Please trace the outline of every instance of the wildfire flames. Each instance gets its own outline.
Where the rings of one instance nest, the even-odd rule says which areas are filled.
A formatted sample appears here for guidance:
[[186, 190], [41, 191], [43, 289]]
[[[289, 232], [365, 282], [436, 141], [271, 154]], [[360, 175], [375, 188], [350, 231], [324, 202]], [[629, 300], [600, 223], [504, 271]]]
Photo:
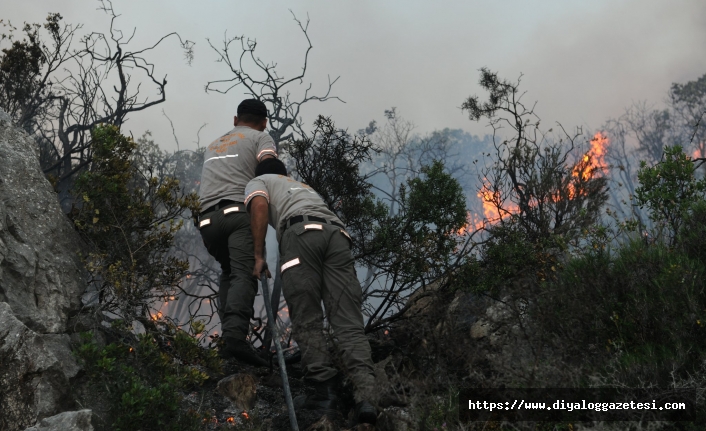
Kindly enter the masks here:
[[590, 150], [582, 157], [582, 163], [578, 163], [574, 168], [572, 175], [576, 177], [580, 177], [584, 180], [590, 179], [595, 171], [606, 168], [605, 157], [609, 141], [602, 133], [598, 132], [593, 137], [590, 142]]
[[[484, 182], [483, 187], [477, 196], [482, 200], [484, 219], [481, 223], [488, 223], [493, 224], [510, 215], [519, 212], [519, 207], [515, 204], [511, 202], [502, 202], [502, 201], [499, 191], [491, 191], [489, 183]], [[501, 204], [503, 205], [502, 214], [498, 208]]]
[[591, 148], [589, 152], [594, 162], [596, 167], [602, 169], [606, 169], [607, 166], [605, 161], [605, 157], [608, 149], [609, 141], [608, 137], [604, 135], [600, 132], [597, 132], [591, 142]]
[[[493, 191], [490, 184], [484, 179], [484, 183], [477, 195], [481, 201], [483, 210], [483, 216], [468, 211], [467, 216], [467, 223], [457, 231], [458, 236], [479, 230], [488, 224], [493, 224], [510, 215], [519, 212], [519, 208], [515, 203], [502, 200], [499, 190]], [[596, 172], [607, 169], [605, 158], [609, 142], [606, 136], [598, 131], [590, 141], [590, 148], [572, 170], [572, 176], [585, 181], [591, 179]], [[569, 184], [569, 199], [573, 199], [576, 194], [574, 184]], [[501, 211], [497, 208], [501, 206]], [[559, 199], [558, 195], [555, 199]]]
[[250, 419], [249, 414], [245, 411], [244, 410], [241, 414], [241, 415], [244, 419], [248, 420]]
[[[597, 172], [604, 170], [607, 166], [605, 160], [609, 139], [598, 131], [590, 141], [590, 147], [589, 151], [585, 153], [580, 161], [575, 166], [572, 171], [572, 176], [578, 178], [582, 181], [590, 180]], [[569, 184], [569, 199], [576, 198], [576, 192], [574, 184]]]
[[[467, 221], [465, 225], [457, 231], [457, 235], [463, 235], [470, 232], [476, 231], [482, 228], [487, 224], [493, 224], [506, 217], [519, 211], [519, 207], [515, 204], [511, 202], [502, 202], [499, 191], [491, 191], [491, 186], [486, 180], [477, 195], [481, 201], [483, 209], [483, 216], [478, 215], [471, 212], [467, 212]], [[498, 204], [503, 204], [502, 215], [498, 209]]]

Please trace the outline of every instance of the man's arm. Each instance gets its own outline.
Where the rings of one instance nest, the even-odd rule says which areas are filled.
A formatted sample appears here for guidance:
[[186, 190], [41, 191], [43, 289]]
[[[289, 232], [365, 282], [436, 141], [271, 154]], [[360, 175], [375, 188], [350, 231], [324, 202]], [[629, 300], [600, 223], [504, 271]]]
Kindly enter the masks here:
[[249, 208], [251, 220], [251, 227], [254, 244], [255, 265], [253, 271], [253, 276], [259, 279], [263, 269], [267, 271], [268, 278], [272, 277], [268, 269], [266, 270], [266, 262], [264, 258], [265, 240], [268, 222], [268, 200], [263, 196], [254, 196], [249, 203]]
[[269, 134], [263, 133], [260, 137], [257, 142], [257, 152], [256, 157], [259, 163], [260, 162], [264, 161], [266, 158], [277, 157], [277, 152], [276, 145], [273, 140]]

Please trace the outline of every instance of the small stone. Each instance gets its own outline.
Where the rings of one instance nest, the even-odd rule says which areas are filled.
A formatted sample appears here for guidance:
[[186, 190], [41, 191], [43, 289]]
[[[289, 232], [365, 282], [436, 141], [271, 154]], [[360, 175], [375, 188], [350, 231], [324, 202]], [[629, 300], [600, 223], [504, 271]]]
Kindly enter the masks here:
[[489, 324], [485, 321], [481, 319], [475, 322], [471, 327], [470, 331], [470, 335], [472, 339], [480, 339], [486, 337], [488, 334], [489, 328]]
[[218, 382], [217, 387], [218, 392], [228, 398], [234, 404], [237, 409], [248, 411], [254, 407], [257, 397], [257, 380], [252, 374], [240, 373], [234, 374], [224, 378]]

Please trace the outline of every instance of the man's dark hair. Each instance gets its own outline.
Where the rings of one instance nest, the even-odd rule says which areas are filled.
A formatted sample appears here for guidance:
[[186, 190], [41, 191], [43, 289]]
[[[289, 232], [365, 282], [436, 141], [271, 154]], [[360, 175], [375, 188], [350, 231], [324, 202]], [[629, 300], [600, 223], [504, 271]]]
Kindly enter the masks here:
[[255, 177], [266, 174], [270, 174], [287, 175], [287, 170], [283, 162], [277, 158], [268, 158], [260, 162], [257, 166], [255, 172]]
[[256, 99], [246, 99], [240, 103], [237, 109], [237, 116], [239, 120], [246, 123], [257, 124], [267, 118], [267, 109], [264, 103]]

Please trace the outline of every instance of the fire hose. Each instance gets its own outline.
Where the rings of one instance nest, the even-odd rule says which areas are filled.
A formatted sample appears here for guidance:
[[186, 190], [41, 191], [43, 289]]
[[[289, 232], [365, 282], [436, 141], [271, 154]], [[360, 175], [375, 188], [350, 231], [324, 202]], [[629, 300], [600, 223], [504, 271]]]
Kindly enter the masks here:
[[279, 340], [280, 335], [277, 326], [271, 303], [268, 283], [267, 281], [266, 270], [263, 269], [260, 280], [262, 285], [263, 294], [269, 327], [272, 334], [277, 354], [281, 377], [285, 394], [285, 398], [289, 416], [291, 429], [294, 431], [299, 431], [293, 404], [286, 368], [283, 352]]

